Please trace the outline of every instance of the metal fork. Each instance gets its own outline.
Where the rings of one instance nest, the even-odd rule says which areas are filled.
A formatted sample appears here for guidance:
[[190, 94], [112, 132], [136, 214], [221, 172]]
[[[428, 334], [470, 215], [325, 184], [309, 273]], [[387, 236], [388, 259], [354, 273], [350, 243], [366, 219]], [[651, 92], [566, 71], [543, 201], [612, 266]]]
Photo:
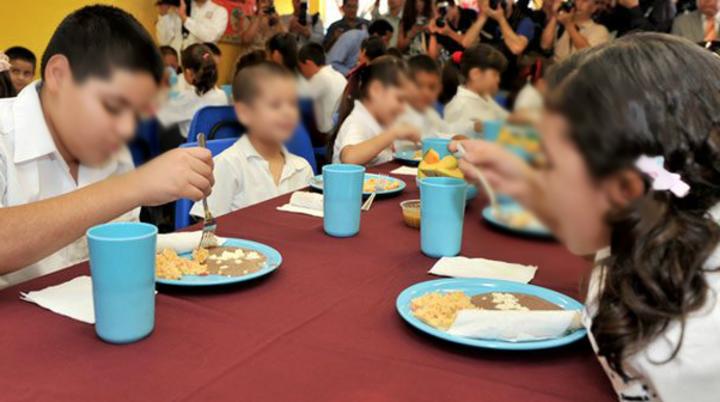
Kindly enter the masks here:
[[[215, 235], [217, 224], [215, 219], [209, 209], [206, 196], [204, 196], [202, 200], [204, 212], [204, 218], [203, 229], [199, 247], [202, 248], [208, 248], [216, 245], [217, 241]], [[207, 149], [205, 134], [200, 132], [197, 137], [200, 146]]]

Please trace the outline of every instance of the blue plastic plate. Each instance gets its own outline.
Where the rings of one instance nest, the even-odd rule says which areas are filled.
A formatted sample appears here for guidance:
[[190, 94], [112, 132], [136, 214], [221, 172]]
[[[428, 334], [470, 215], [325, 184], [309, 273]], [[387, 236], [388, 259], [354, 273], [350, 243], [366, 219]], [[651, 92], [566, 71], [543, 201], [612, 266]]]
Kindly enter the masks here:
[[552, 339], [535, 341], [513, 342], [499, 340], [481, 339], [454, 336], [424, 323], [413, 315], [410, 308], [411, 300], [431, 292], [442, 292], [461, 291], [471, 296], [492, 292], [509, 292], [522, 293], [537, 296], [568, 310], [581, 310], [584, 306], [577, 301], [560, 293], [538, 286], [507, 281], [484, 279], [440, 279], [418, 283], [406, 289], [397, 297], [396, 304], [397, 311], [404, 320], [421, 331], [433, 336], [447, 341], [472, 347], [505, 350], [531, 350], [555, 348], [569, 344], [584, 338], [588, 332], [584, 329], [578, 329], [562, 337]]
[[[378, 178], [382, 177], [390, 181], [399, 183], [399, 187], [391, 190], [379, 191], [375, 195], [383, 195], [398, 194], [402, 192], [406, 187], [406, 183], [404, 181], [397, 178], [385, 175], [365, 173], [365, 180], [373, 178]], [[323, 179], [322, 175], [317, 175], [310, 180], [309, 186], [316, 190], [323, 191]], [[368, 196], [372, 193], [370, 192], [364, 192], [363, 195]]]
[[417, 150], [402, 150], [394, 153], [394, 158], [404, 164], [414, 166], [418, 166], [421, 161], [421, 157], [416, 155]]
[[[522, 227], [511, 226], [506, 222], [497, 218], [493, 212], [491, 207], [489, 206], [482, 210], [482, 215], [485, 220], [492, 225], [501, 229], [509, 232], [526, 236], [550, 238], [554, 235], [545, 227], [539, 223]], [[508, 202], [504, 203], [500, 203], [500, 207], [501, 213], [505, 213], [509, 214], [522, 212], [523, 208], [518, 204], [514, 202]]]
[[[156, 282], [163, 285], [196, 287], [203, 286], [213, 286], [224, 285], [248, 281], [264, 276], [276, 270], [282, 264], [282, 256], [277, 250], [264, 244], [252, 241], [232, 238], [228, 238], [221, 246], [238, 247], [254, 250], [266, 256], [267, 260], [266, 264], [258, 271], [244, 276], [230, 277], [219, 275], [209, 275], [203, 276], [187, 275], [178, 280], [173, 280], [156, 278]], [[191, 259], [191, 253], [180, 254], [181, 257]]]

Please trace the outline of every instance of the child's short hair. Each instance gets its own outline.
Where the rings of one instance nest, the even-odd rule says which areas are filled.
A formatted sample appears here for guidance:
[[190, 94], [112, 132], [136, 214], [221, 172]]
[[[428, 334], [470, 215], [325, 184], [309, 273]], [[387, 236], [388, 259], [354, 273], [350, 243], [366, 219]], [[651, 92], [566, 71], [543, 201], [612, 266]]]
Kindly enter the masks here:
[[239, 57], [235, 65], [235, 70], [233, 76], [234, 77], [238, 74], [240, 70], [267, 61], [267, 53], [263, 50], [256, 50], [245, 54]]
[[386, 35], [394, 32], [393, 26], [387, 21], [383, 19], [378, 19], [370, 24], [368, 28], [368, 34], [371, 36], [378, 36], [382, 37]]
[[400, 50], [396, 47], [390, 47], [392, 48], [388, 48], [386, 52], [386, 55], [394, 57], [401, 59], [403, 59], [403, 54], [401, 50]]
[[296, 71], [298, 64], [298, 55], [297, 40], [293, 34], [281, 32], [274, 35], [266, 42], [267, 51], [271, 54], [275, 51], [279, 52], [282, 58], [282, 64], [291, 71]]
[[192, 84], [196, 89], [197, 95], [202, 95], [214, 88], [218, 80], [218, 72], [216, 63], [212, 56], [211, 50], [203, 44], [196, 43], [185, 49], [182, 53], [182, 65], [184, 69], [188, 69], [194, 71], [194, 80]]
[[387, 50], [385, 42], [380, 37], [372, 36], [362, 41], [361, 45], [361, 49], [369, 61], [375, 60], [377, 58], [386, 54]]
[[414, 78], [418, 72], [423, 72], [440, 76], [440, 69], [438, 65], [433, 58], [427, 55], [422, 54], [411, 57], [407, 62], [409, 75]]
[[204, 43], [203, 43], [206, 47], [210, 49], [211, 53], [216, 56], [222, 56], [222, 52], [218, 46], [215, 43], [211, 42], [206, 42]]
[[163, 78], [163, 61], [150, 35], [133, 16], [116, 7], [103, 5], [93, 5], [84, 7], [67, 16], [59, 25], [52, 36], [43, 55], [41, 65], [42, 75], [45, 79], [45, 70], [50, 58], [56, 55], [63, 55], [68, 59], [74, 79], [80, 83], [90, 77], [108, 78], [114, 69], [119, 68], [149, 73], [158, 84]]
[[258, 95], [261, 82], [265, 82], [271, 78], [281, 78], [294, 79], [293, 73], [282, 65], [268, 61], [262, 61], [238, 70], [232, 85], [233, 99], [237, 102], [248, 104], [252, 103]]
[[311, 42], [303, 46], [300, 51], [298, 55], [299, 62], [303, 63], [307, 61], [312, 61], [315, 65], [320, 66], [324, 66], [326, 63], [326, 57], [324, 49], [320, 44], [315, 43]]
[[460, 62], [460, 72], [466, 79], [472, 69], [477, 68], [484, 70], [492, 69], [501, 73], [504, 72], [508, 64], [507, 58], [497, 49], [487, 44], [479, 44], [466, 49], [462, 54]]
[[179, 59], [179, 57], [178, 53], [175, 48], [174, 48], [170, 46], [164, 45], [159, 47], [159, 48], [161, 55], [165, 56], [170, 55], [175, 57]]
[[33, 73], [37, 64], [37, 59], [34, 53], [30, 50], [24, 47], [20, 46], [14, 46], [7, 49], [5, 53], [11, 61], [16, 60], [22, 60], [30, 63], [33, 67]]

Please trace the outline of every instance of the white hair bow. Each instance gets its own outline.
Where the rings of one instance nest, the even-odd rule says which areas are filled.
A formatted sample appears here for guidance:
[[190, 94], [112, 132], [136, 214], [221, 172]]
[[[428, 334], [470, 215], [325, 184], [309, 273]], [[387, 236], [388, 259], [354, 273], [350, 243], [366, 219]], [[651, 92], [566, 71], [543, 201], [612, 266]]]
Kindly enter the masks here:
[[682, 180], [681, 175], [667, 171], [664, 167], [664, 158], [661, 156], [651, 157], [643, 155], [636, 160], [635, 165], [639, 170], [651, 178], [653, 190], [666, 191], [670, 191], [677, 197], [682, 198], [686, 196], [690, 189], [690, 186]]
[[5, 54], [1, 52], [0, 53], [0, 73], [2, 72], [9, 71], [11, 67], [10, 60], [9, 62], [9, 57]]

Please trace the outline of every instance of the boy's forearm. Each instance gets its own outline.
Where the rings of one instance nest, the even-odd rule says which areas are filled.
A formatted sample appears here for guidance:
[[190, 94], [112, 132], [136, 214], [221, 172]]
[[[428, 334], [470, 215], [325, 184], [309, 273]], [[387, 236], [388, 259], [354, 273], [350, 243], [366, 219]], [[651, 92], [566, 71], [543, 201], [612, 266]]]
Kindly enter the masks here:
[[393, 143], [394, 139], [394, 135], [390, 132], [386, 131], [364, 142], [344, 147], [341, 152], [340, 159], [342, 163], [364, 165], [370, 162], [379, 154]]
[[64, 195], [20, 206], [0, 208], [0, 253], [0, 274], [12, 272], [39, 261], [64, 247], [84, 235], [87, 229], [95, 225], [109, 221], [139, 206], [142, 200], [137, 188], [132, 183], [132, 172], [121, 176], [117, 176]]

